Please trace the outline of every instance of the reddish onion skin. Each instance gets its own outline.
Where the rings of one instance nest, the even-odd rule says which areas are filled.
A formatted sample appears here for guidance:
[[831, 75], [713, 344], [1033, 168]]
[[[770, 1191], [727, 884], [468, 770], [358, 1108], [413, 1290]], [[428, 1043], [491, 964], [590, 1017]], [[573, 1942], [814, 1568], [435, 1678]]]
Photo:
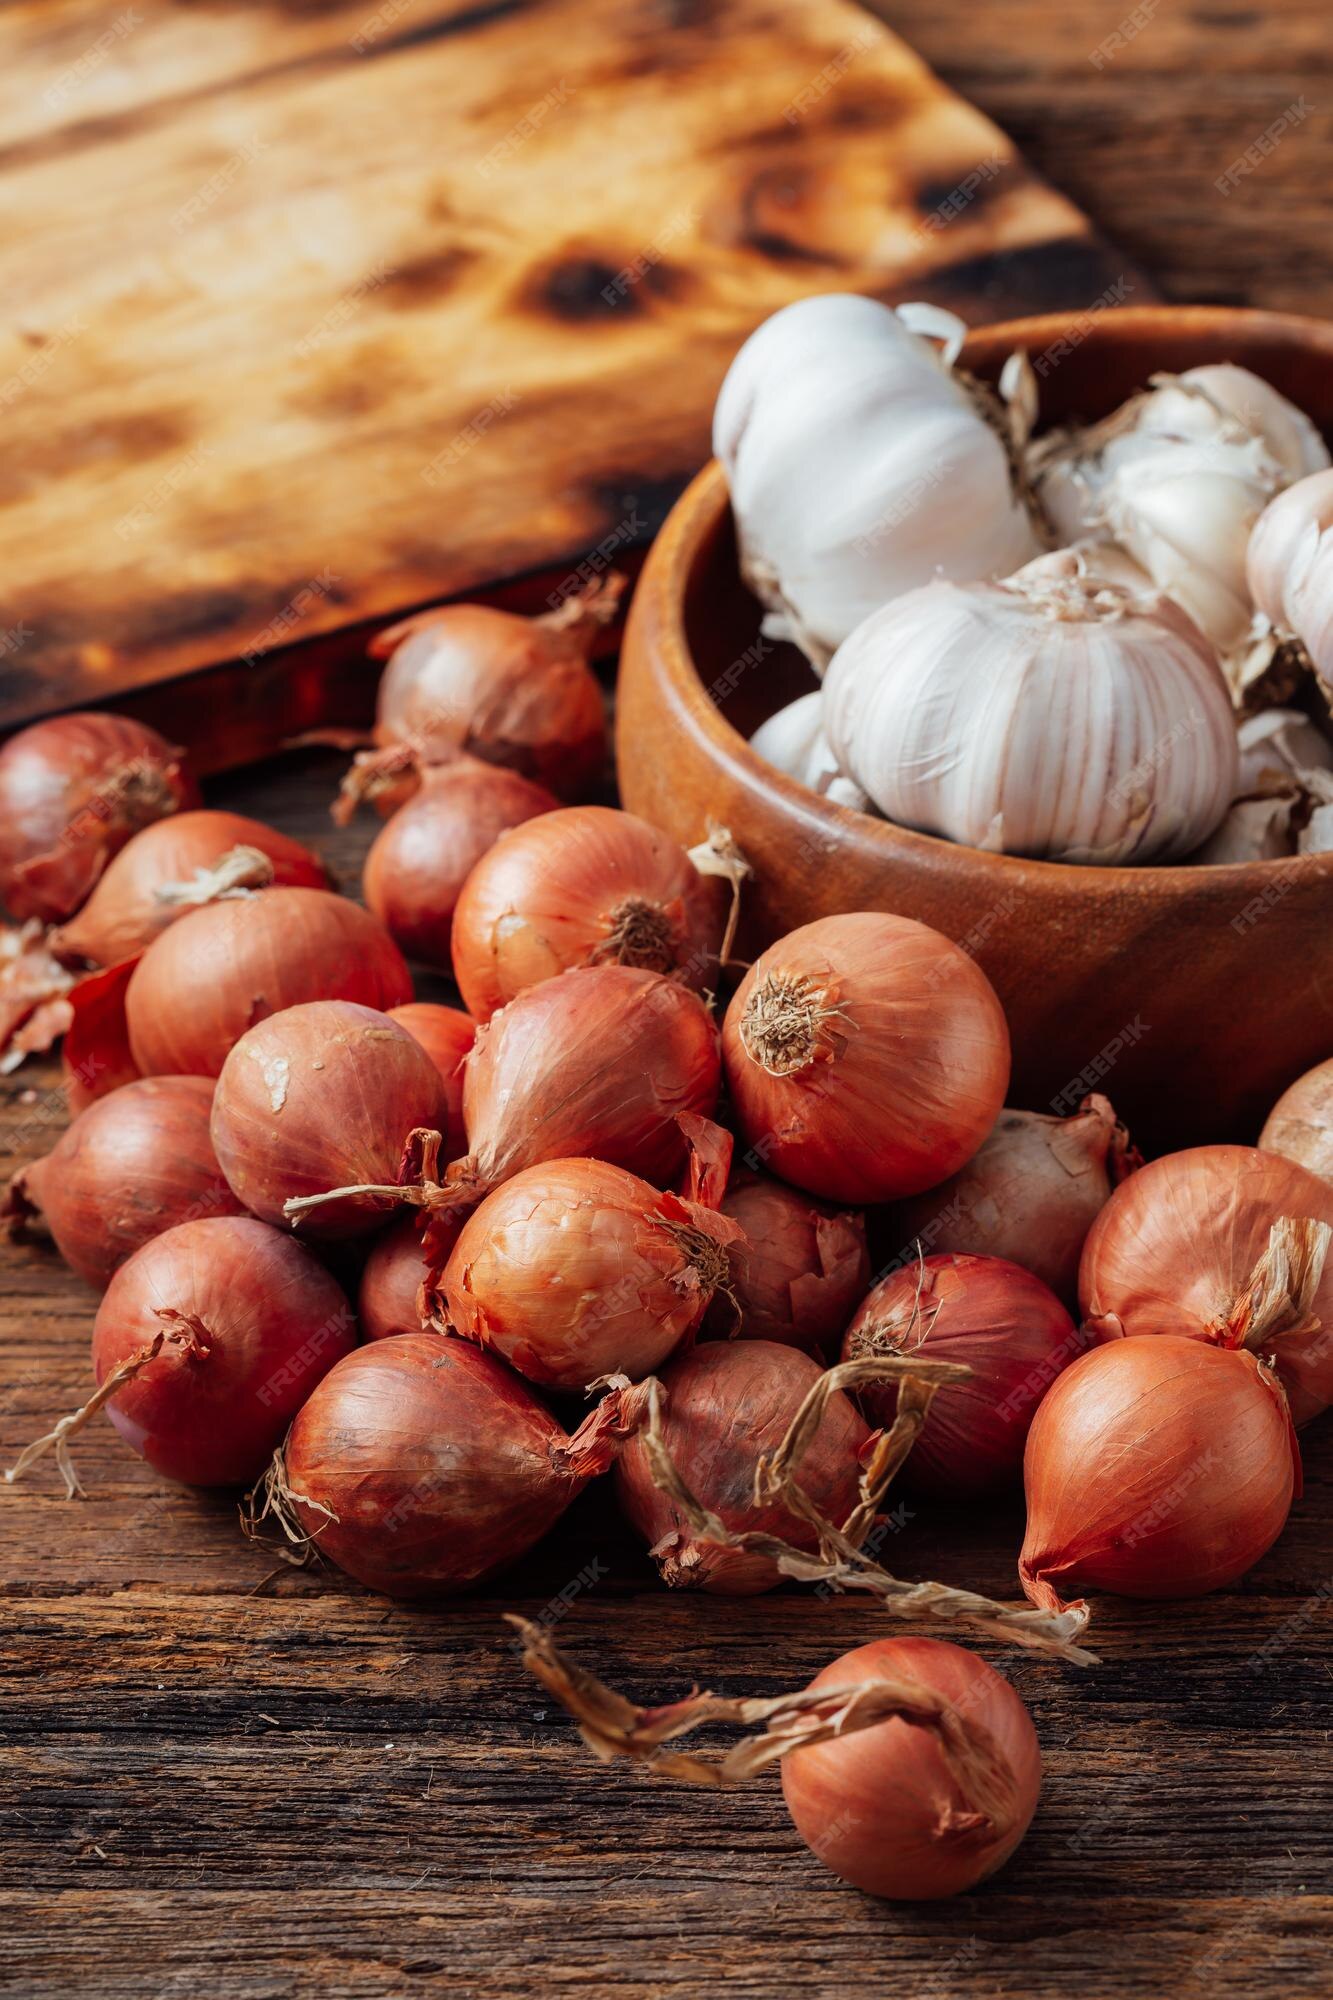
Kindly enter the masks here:
[[64, 1261], [90, 1284], [103, 1289], [121, 1264], [151, 1238], [188, 1220], [244, 1212], [221, 1173], [208, 1134], [214, 1082], [189, 1076], [142, 1079], [91, 1105], [74, 1120], [48, 1155], [14, 1175], [10, 1199], [19, 1216], [41, 1212]]
[[389, 820], [368, 851], [362, 879], [366, 902], [404, 952], [420, 963], [448, 970], [455, 906], [468, 876], [503, 832], [554, 810], [559, 803], [551, 792], [514, 772], [467, 757], [427, 771], [421, 790]]
[[1019, 1566], [1023, 1588], [1034, 1604], [1052, 1610], [1087, 1587], [1145, 1599], [1201, 1596], [1244, 1576], [1276, 1540], [1300, 1491], [1300, 1457], [1285, 1397], [1277, 1381], [1254, 1355], [1164, 1333], [1118, 1340], [1085, 1354], [1062, 1373], [1039, 1406], [1028, 1437], [1025, 1460], [1028, 1525]]
[[768, 1176], [743, 1170], [733, 1176], [720, 1205], [722, 1214], [736, 1222], [745, 1234], [729, 1248], [728, 1296], [716, 1296], [704, 1324], [709, 1335], [767, 1340], [796, 1347], [820, 1360], [839, 1338], [869, 1285], [870, 1271], [863, 1214], [839, 1210]]
[[591, 1156], [622, 1167], [661, 1187], [669, 1183], [684, 1165], [687, 1147], [677, 1116], [691, 1111], [709, 1117], [717, 1106], [720, 1066], [717, 1028], [699, 996], [661, 975], [626, 966], [576, 968], [521, 994], [480, 1029], [465, 1068], [464, 1111], [470, 1153], [450, 1170], [456, 1185], [478, 1197], [525, 1167], [556, 1158]]
[[1284, 1092], [1272, 1109], [1259, 1137], [1259, 1148], [1285, 1157], [1326, 1180], [1333, 1180], [1333, 1057], [1305, 1073]]
[[[993, 1257], [933, 1255], [890, 1274], [870, 1291], [849, 1325], [843, 1344], [844, 1361], [880, 1354], [920, 1354], [927, 1359], [965, 1364], [973, 1371], [969, 1380], [940, 1387], [901, 1476], [920, 1491], [958, 1498], [1018, 1485], [1027, 1434], [1041, 1395], [1080, 1350], [1079, 1336], [1070, 1315], [1046, 1284], [1014, 1263]], [[897, 1407], [897, 1391], [890, 1385], [868, 1383], [852, 1392], [865, 1417], [880, 1428], [891, 1426]]]
[[130, 1048], [141, 1073], [219, 1074], [231, 1046], [256, 1022], [303, 1002], [334, 998], [384, 1010], [412, 999], [412, 981], [401, 952], [374, 917], [342, 896], [319, 890], [274, 888], [249, 897], [210, 904], [179, 919], [147, 949], [130, 982], [125, 1001]]
[[929, 1192], [902, 1205], [896, 1222], [903, 1242], [919, 1241], [923, 1250], [1000, 1257], [1020, 1265], [1042, 1280], [1072, 1310], [1077, 1310], [1079, 1258], [1090, 1227], [1118, 1184], [1142, 1162], [1106, 1098], [1093, 1094], [1068, 1118], [1005, 1108], [978, 1152], [959, 1172]]
[[971, 958], [939, 933], [911, 920], [870, 911], [818, 919], [778, 941], [753, 964], [727, 1010], [722, 1039], [727, 1081], [744, 1137], [773, 1172], [819, 1196], [860, 1206], [918, 1193], [958, 1170], [980, 1147], [1001, 1109], [1009, 1075], [1009, 1041], [1003, 1011], [990, 983]]
[[83, 909], [53, 936], [53, 949], [67, 962], [107, 967], [144, 950], [153, 939], [192, 907], [188, 902], [166, 900], [158, 892], [190, 885], [200, 870], [209, 871], [237, 848], [255, 849], [272, 863], [272, 886], [325, 888], [328, 876], [316, 856], [286, 835], [240, 814], [202, 809], [181, 813], [144, 828], [113, 858]]
[[[258, 1023], [235, 1044], [218, 1078], [210, 1131], [219, 1163], [234, 1192], [247, 1208], [275, 1226], [286, 1226], [284, 1203], [336, 1187], [390, 1184], [397, 1180], [409, 1134], [416, 1128], [440, 1129], [444, 1116], [443, 1086], [431, 1057], [406, 1030], [376, 1010], [345, 1001], [319, 1001], [293, 1007]], [[350, 1195], [312, 1208], [300, 1218], [303, 1234], [324, 1238], [363, 1233], [378, 1226], [395, 1205], [389, 1196]]]
[[726, 895], [719, 880], [702, 877], [681, 846], [633, 814], [597, 806], [569, 808], [504, 834], [474, 868], [459, 897], [453, 923], [453, 972], [468, 1009], [482, 1022], [525, 989], [574, 966], [592, 963], [628, 964], [679, 977], [698, 991], [715, 982]]
[[76, 983], [68, 995], [72, 1016], [63, 1041], [62, 1066], [68, 1108], [72, 1116], [141, 1075], [130, 1050], [125, 1009], [126, 994], [138, 960], [133, 958], [111, 967], [94, 971]]
[[446, 1128], [443, 1135], [445, 1156], [451, 1158], [463, 1151], [467, 1143], [463, 1117], [464, 1063], [475, 1039], [476, 1023], [467, 1013], [440, 1004], [416, 1001], [388, 1010], [389, 1016], [407, 1030], [431, 1056], [443, 1081], [448, 1108]]
[[92, 890], [108, 860], [145, 824], [197, 803], [197, 788], [181, 764], [181, 754], [147, 725], [109, 713], [84, 712], [51, 718], [17, 733], [0, 750], [0, 898], [16, 921], [34, 918], [53, 924], [72, 915]]
[[577, 1158], [542, 1163], [517, 1174], [488, 1196], [462, 1227], [439, 1288], [449, 1328], [498, 1354], [528, 1380], [553, 1389], [580, 1390], [601, 1377], [620, 1373], [640, 1381], [694, 1335], [716, 1287], [726, 1276], [726, 1246], [739, 1228], [704, 1206], [661, 1191], [623, 1169], [596, 1160]]
[[372, 1245], [361, 1277], [357, 1306], [358, 1321], [365, 1340], [377, 1340], [405, 1334], [418, 1334], [427, 1330], [419, 1304], [420, 1292], [428, 1274], [417, 1213], [409, 1212], [393, 1223]]
[[570, 1438], [523, 1381], [494, 1357], [464, 1341], [420, 1333], [377, 1341], [357, 1351], [326, 1376], [298, 1414], [283, 1452], [283, 1477], [301, 1526], [322, 1553], [369, 1588], [408, 1599], [464, 1589], [515, 1561], [547, 1532], [586, 1483], [612, 1461], [627, 1412], [624, 1393], [609, 1396]]
[[[1191, 1149], [1156, 1159], [1126, 1181], [1102, 1211], [1089, 1234], [1080, 1265], [1080, 1296], [1085, 1319], [1100, 1338], [1164, 1334], [1229, 1342], [1222, 1326], [1268, 1245], [1270, 1229], [1281, 1217], [1304, 1218], [1333, 1225], [1333, 1187], [1294, 1162], [1254, 1148], [1223, 1145]], [[1304, 1424], [1333, 1401], [1333, 1342], [1324, 1330], [1274, 1336], [1269, 1349], [1298, 1424]], [[1323, 1330], [1333, 1325], [1333, 1258], [1328, 1260], [1312, 1308]]]
[[192, 1220], [151, 1239], [113, 1276], [93, 1324], [93, 1356], [97, 1383], [163, 1331], [162, 1309], [191, 1322], [206, 1353], [165, 1344], [158, 1356], [116, 1390], [106, 1407], [112, 1422], [128, 1443], [162, 1475], [198, 1486], [241, 1485], [257, 1478], [312, 1388], [355, 1343], [355, 1320], [343, 1291], [306, 1248], [249, 1217]]
[[894, 1900], [938, 1899], [961, 1893], [1000, 1869], [1021, 1842], [1037, 1807], [1042, 1775], [1040, 1750], [1029, 1712], [1008, 1682], [977, 1655], [952, 1644], [926, 1638], [878, 1639], [847, 1653], [816, 1675], [812, 1690], [852, 1687], [881, 1679], [915, 1682], [952, 1703], [967, 1730], [985, 1731], [991, 1751], [992, 1788], [1003, 1807], [992, 1816], [981, 1812], [945, 1759], [938, 1737], [928, 1726], [899, 1717], [787, 1753], [782, 1762], [783, 1793], [792, 1820], [807, 1845], [831, 1871], [865, 1893]]
[[[767, 1531], [806, 1551], [818, 1548], [814, 1531], [779, 1505], [756, 1507], [751, 1496], [757, 1459], [776, 1450], [821, 1371], [815, 1361], [794, 1348], [761, 1341], [703, 1344], [673, 1361], [660, 1375], [667, 1393], [663, 1429], [667, 1452], [686, 1487], [732, 1531]], [[768, 1590], [782, 1580], [776, 1565], [765, 1555], [721, 1546], [692, 1536], [672, 1500], [655, 1485], [644, 1442], [634, 1438], [627, 1446], [616, 1469], [617, 1492], [623, 1512], [646, 1542], [666, 1584], [726, 1595], [752, 1595]], [[810, 1448], [795, 1469], [795, 1476], [824, 1516], [840, 1526], [857, 1503], [860, 1457], [873, 1435], [846, 1395], [834, 1393]]]

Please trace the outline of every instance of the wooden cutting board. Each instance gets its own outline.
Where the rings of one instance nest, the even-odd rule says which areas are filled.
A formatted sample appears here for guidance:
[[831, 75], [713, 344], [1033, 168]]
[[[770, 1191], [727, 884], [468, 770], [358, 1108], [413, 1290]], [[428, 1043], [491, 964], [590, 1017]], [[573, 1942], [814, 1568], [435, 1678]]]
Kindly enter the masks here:
[[[131, 697], [227, 661], [244, 665], [159, 709], [216, 764], [254, 753], [295, 725], [328, 718], [328, 686], [290, 671], [291, 645], [344, 638], [359, 663], [363, 621], [536, 570], [563, 576], [596, 545], [621, 556], [643, 545], [708, 447], [710, 405], [730, 355], [754, 323], [792, 297], [833, 287], [932, 298], [979, 322], [1016, 311], [1152, 295], [1145, 281], [1017, 157], [1011, 145], [866, 12], [837, 0], [494, 0], [470, 6], [402, 0], [197, 7], [147, 0], [120, 14], [92, 0], [21, 0], [0, 15], [0, 690], [0, 727], [67, 705]], [[370, 678], [345, 667], [333, 704], [365, 710]], [[224, 738], [216, 720], [222, 690], [236, 723]]]

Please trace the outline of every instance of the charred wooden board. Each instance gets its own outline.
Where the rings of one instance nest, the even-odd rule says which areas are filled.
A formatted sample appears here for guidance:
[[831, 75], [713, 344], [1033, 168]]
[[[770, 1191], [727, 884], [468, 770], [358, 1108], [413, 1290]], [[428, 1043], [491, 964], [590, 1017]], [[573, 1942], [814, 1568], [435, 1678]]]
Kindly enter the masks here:
[[[939, 299], [974, 320], [1093, 301], [1139, 278], [983, 117], [951, 93], [884, 27], [845, 0], [452, 0], [294, 0], [239, 9], [149, 1], [118, 15], [92, 0], [19, 0], [0, 13], [0, 545], [0, 728], [62, 706], [125, 696], [225, 660], [246, 665], [184, 708], [188, 737], [237, 762], [293, 726], [281, 675], [246, 694], [292, 643], [337, 634], [426, 600], [556, 565], [556, 585], [592, 547], [620, 553], [644, 542], [707, 451], [709, 408], [730, 355], [756, 321], [795, 296], [832, 287]], [[344, 720], [358, 703], [352, 644], [308, 663], [304, 712], [331, 676]], [[254, 714], [234, 736], [216, 720], [223, 699]]]

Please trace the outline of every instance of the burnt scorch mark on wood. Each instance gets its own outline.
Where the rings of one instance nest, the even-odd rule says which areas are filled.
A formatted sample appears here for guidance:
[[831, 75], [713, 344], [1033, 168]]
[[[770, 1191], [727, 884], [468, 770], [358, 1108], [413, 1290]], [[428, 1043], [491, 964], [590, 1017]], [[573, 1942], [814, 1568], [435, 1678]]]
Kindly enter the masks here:
[[482, 261], [478, 253], [457, 244], [448, 244], [437, 250], [426, 252], [389, 269], [376, 289], [389, 305], [402, 310], [414, 310], [430, 306], [453, 291], [466, 274]]
[[516, 301], [519, 308], [568, 325], [583, 325], [644, 313], [656, 302], [679, 299], [689, 289], [687, 273], [657, 256], [650, 236], [644, 245], [629, 250], [620, 262], [604, 254], [563, 253], [530, 273], [521, 284]]
[[[920, 295], [922, 285], [929, 285], [932, 300], [944, 306], [954, 306], [975, 324], [1002, 317], [1075, 310], [1070, 299], [1084, 298], [1090, 312], [1118, 303], [1146, 303], [1158, 296], [1135, 264], [1090, 233], [1065, 235], [1037, 244], [998, 251], [918, 272], [909, 283], [884, 294], [892, 303]], [[947, 228], [937, 236], [940, 247], [947, 248]]]
[[907, 195], [925, 222], [944, 234], [955, 219], [961, 224], [977, 219], [998, 201], [1011, 196], [1018, 184], [1031, 184], [1033, 176], [1016, 157], [1004, 157], [998, 149], [984, 159], [963, 162], [954, 170], [934, 173], [911, 188], [901, 181], [895, 181], [893, 193], [895, 200]]
[[44, 482], [151, 464], [163, 458], [177, 458], [191, 446], [196, 434], [196, 413], [185, 407], [112, 416], [43, 431], [31, 426], [25, 437], [21, 456], [0, 467], [0, 505], [25, 495]]

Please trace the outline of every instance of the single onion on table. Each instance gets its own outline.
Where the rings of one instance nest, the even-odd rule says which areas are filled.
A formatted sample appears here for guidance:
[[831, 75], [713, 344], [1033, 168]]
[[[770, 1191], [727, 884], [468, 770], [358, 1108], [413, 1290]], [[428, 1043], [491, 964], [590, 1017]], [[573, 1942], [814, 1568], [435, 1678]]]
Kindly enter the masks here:
[[1309, 1070], [1286, 1090], [1272, 1109], [1259, 1136], [1259, 1149], [1280, 1155], [1327, 1180], [1333, 1181], [1333, 1058]]
[[955, 1176], [899, 1207], [897, 1222], [901, 1241], [919, 1240], [924, 1250], [1002, 1257], [1035, 1274], [1073, 1311], [1077, 1308], [1079, 1259], [1090, 1227], [1118, 1184], [1142, 1162], [1106, 1098], [1096, 1094], [1085, 1097], [1077, 1113], [1064, 1117], [1005, 1108], [978, 1152]]
[[252, 897], [215, 903], [191, 912], [157, 938], [137, 965], [126, 989], [125, 1010], [130, 1049], [141, 1073], [218, 1075], [233, 1045], [258, 1021], [301, 1003], [335, 998], [382, 1010], [411, 1000], [412, 981], [399, 949], [374, 917], [344, 897], [316, 889], [272, 888]]
[[768, 1176], [744, 1170], [732, 1177], [720, 1205], [722, 1214], [737, 1223], [744, 1234], [728, 1247], [728, 1279], [709, 1309], [704, 1330], [715, 1336], [768, 1340], [799, 1348], [818, 1359], [838, 1340], [869, 1285], [870, 1271], [863, 1214], [840, 1210]]
[[1082, 1256], [1079, 1287], [1085, 1319], [1097, 1337], [1177, 1335], [1224, 1347], [1247, 1346], [1273, 1362], [1298, 1424], [1306, 1423], [1333, 1400], [1333, 1275], [1321, 1241], [1321, 1225], [1333, 1227], [1333, 1186], [1290, 1160], [1249, 1147], [1222, 1145], [1190, 1149], [1154, 1160], [1124, 1183], [1094, 1222]]
[[456, 904], [469, 875], [502, 833], [557, 808], [554, 794], [516, 773], [472, 758], [460, 758], [427, 771], [420, 791], [391, 818], [368, 851], [362, 882], [368, 906], [403, 950], [416, 961], [437, 968], [449, 968], [451, 933]]
[[722, 1033], [726, 1076], [743, 1135], [776, 1174], [817, 1195], [857, 1205], [888, 1201], [930, 1188], [962, 1166], [983, 1143], [1002, 1106], [1009, 1075], [1009, 1040], [1003, 1012], [989, 981], [969, 956], [937, 932], [907, 918], [862, 911], [818, 920], [779, 940], [754, 963], [728, 1008]]
[[74, 914], [93, 888], [108, 861], [142, 826], [197, 803], [197, 787], [181, 763], [181, 754], [152, 729], [128, 718], [97, 711], [54, 717], [17, 733], [0, 750], [0, 899], [14, 919], [58, 922]]
[[[902, 1475], [915, 1487], [945, 1497], [963, 1497], [1018, 1485], [1028, 1429], [1042, 1394], [1082, 1347], [1071, 1317], [1051, 1290], [1030, 1272], [1000, 1258], [935, 1254], [890, 1274], [873, 1288], [850, 1323], [843, 1344], [843, 1358], [852, 1361], [879, 1354], [912, 1354], [961, 1363], [971, 1369], [968, 1379], [940, 1388]], [[899, 1399], [895, 1385], [869, 1382], [853, 1393], [866, 1419], [884, 1428], [893, 1421]]]
[[387, 1010], [390, 1018], [406, 1029], [431, 1057], [441, 1077], [447, 1101], [447, 1124], [443, 1134], [445, 1151], [451, 1157], [462, 1151], [466, 1143], [462, 1104], [465, 1060], [474, 1042], [477, 1024], [471, 1016], [458, 1009], [435, 1003], [414, 1001]]
[[482, 1021], [525, 989], [574, 966], [595, 963], [627, 964], [678, 977], [698, 991], [716, 982], [723, 923], [720, 883], [703, 875], [691, 856], [668, 836], [632, 814], [596, 806], [569, 808], [502, 835], [472, 872], [458, 900], [453, 927], [453, 969], [465, 1004]]
[[375, 1341], [334, 1367], [305, 1402], [248, 1513], [251, 1532], [270, 1514], [296, 1545], [317, 1550], [367, 1586], [401, 1598], [425, 1596], [464, 1589], [516, 1560], [549, 1530], [588, 1481], [607, 1469], [642, 1416], [642, 1389], [613, 1388], [570, 1437], [516, 1374], [469, 1342], [421, 1334]]
[[1244, 1576], [1277, 1539], [1301, 1490], [1300, 1455], [1286, 1397], [1277, 1377], [1251, 1352], [1214, 1347], [1169, 1332], [1118, 1340], [1085, 1354], [1061, 1374], [1037, 1409], [1025, 1450], [1027, 1530], [1019, 1566], [1022, 1585], [1034, 1605], [1057, 1612], [1084, 1589], [1101, 1589], [1136, 1598], [1185, 1598], [1204, 1594]]
[[[332, 999], [291, 1007], [258, 1023], [231, 1049], [218, 1080], [211, 1120], [212, 1143], [229, 1185], [250, 1210], [275, 1225], [291, 1219], [287, 1205], [296, 1203], [306, 1234], [328, 1237], [361, 1234], [377, 1227], [392, 1210], [393, 1197], [364, 1184], [391, 1183], [418, 1132], [439, 1131], [446, 1117], [443, 1085], [431, 1057], [405, 1029], [374, 1009]], [[326, 1189], [331, 1181], [352, 1185], [334, 1201], [303, 1202]]]
[[180, 813], [143, 828], [112, 860], [82, 910], [53, 935], [53, 950], [68, 963], [107, 967], [145, 950], [157, 935], [193, 907], [269, 886], [325, 888], [328, 875], [317, 857], [298, 842], [260, 822], [235, 813], [200, 809]]
[[28, 1448], [7, 1477], [14, 1478], [48, 1449], [53, 1448], [71, 1494], [80, 1490], [68, 1452], [68, 1440], [102, 1406], [123, 1438], [162, 1475], [196, 1486], [245, 1484], [257, 1478], [294, 1416], [324, 1374], [355, 1346], [355, 1319], [342, 1289], [305, 1247], [250, 1217], [192, 1220], [152, 1238], [115, 1273], [99, 1307], [93, 1330], [93, 1363], [99, 1389], [86, 1405]]
[[243, 1213], [243, 1206], [223, 1177], [210, 1141], [209, 1124], [214, 1088], [212, 1079], [170, 1076], [137, 1080], [89, 1106], [72, 1122], [49, 1154], [15, 1174], [5, 1207], [16, 1230], [40, 1215], [66, 1263], [90, 1284], [103, 1289], [117, 1269], [148, 1240], [187, 1220]]

